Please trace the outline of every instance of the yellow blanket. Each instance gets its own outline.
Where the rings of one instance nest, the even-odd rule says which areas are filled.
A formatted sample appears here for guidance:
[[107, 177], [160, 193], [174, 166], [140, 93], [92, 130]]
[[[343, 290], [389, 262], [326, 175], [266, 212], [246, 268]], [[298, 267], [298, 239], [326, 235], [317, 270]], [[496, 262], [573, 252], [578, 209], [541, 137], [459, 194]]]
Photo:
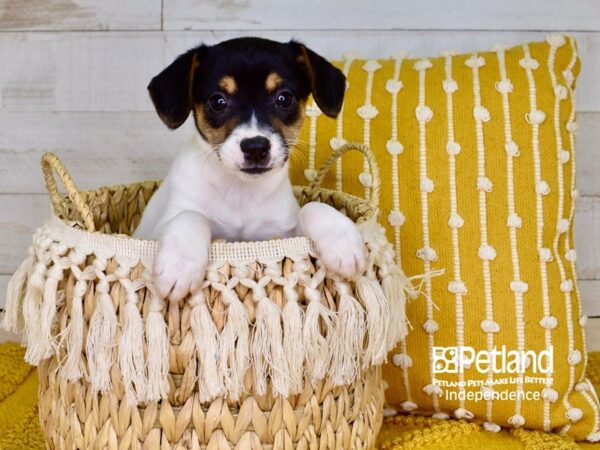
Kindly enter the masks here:
[[[484, 431], [480, 426], [462, 421], [450, 420], [440, 421], [422, 417], [408, 416], [386, 418], [379, 440], [378, 448], [382, 450], [411, 449], [458, 449], [463, 450], [478, 449], [541, 449], [545, 450], [579, 448], [594, 450], [600, 450], [600, 444], [577, 444], [567, 437], [523, 430], [503, 431], [496, 434]], [[0, 344], [0, 450], [26, 450], [46, 449], [38, 422], [37, 397], [37, 371], [23, 361], [24, 349], [15, 343]], [[600, 352], [590, 354], [588, 370], [590, 379], [600, 389]]]

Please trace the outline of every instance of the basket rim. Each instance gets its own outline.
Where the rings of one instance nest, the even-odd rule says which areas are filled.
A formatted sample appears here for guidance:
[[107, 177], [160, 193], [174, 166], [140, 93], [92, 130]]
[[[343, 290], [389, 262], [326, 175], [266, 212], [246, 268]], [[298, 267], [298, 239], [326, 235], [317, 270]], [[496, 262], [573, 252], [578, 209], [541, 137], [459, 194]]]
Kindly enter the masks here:
[[[72, 225], [80, 221], [62, 219], [53, 211], [45, 226], [53, 236], [58, 236], [60, 240], [70, 246], [77, 248], [86, 254], [99, 254], [107, 257], [116, 256], [129, 258], [150, 262], [158, 251], [159, 240], [143, 239], [123, 234], [114, 233], [110, 234], [99, 231], [89, 231], [77, 228]], [[260, 241], [212, 241], [209, 250], [209, 262], [237, 262], [282, 260], [287, 257], [296, 260], [303, 259], [309, 256], [316, 256], [315, 246], [311, 239], [305, 236], [277, 238]], [[377, 211], [365, 200], [359, 197], [339, 191], [323, 188], [314, 189], [309, 186], [294, 185], [293, 189], [296, 196], [301, 195], [317, 198], [322, 193], [342, 197], [349, 202], [359, 202], [365, 206], [366, 213], [356, 223], [370, 220], [377, 215]], [[107, 186], [81, 191], [84, 196], [104, 190], [115, 190], [134, 187], [147, 183], [160, 183], [162, 180], [147, 180], [138, 182]], [[69, 201], [69, 196], [63, 196], [62, 201]]]
[[[52, 213], [50, 219], [46, 222], [45, 231], [62, 243], [77, 249], [85, 254], [94, 254], [108, 258], [114, 256], [150, 262], [158, 251], [160, 241], [134, 238], [123, 234], [109, 234], [96, 231], [92, 232], [71, 226], [78, 221], [65, 221]], [[302, 236], [296, 237], [258, 241], [224, 242], [212, 242], [209, 249], [209, 262], [233, 262], [237, 263], [253, 261], [266, 261], [281, 260], [286, 257], [296, 260], [316, 255], [314, 245], [309, 238]]]

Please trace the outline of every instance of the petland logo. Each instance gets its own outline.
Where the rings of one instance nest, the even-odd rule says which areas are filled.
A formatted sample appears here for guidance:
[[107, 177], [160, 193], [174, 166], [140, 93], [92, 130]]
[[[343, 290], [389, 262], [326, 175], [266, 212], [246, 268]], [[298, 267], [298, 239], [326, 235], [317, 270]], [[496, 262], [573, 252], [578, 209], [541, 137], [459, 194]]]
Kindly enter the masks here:
[[491, 371], [496, 374], [514, 374], [525, 373], [527, 369], [534, 373], [549, 374], [553, 373], [553, 346], [538, 353], [534, 351], [525, 351], [509, 350], [503, 345], [499, 351], [495, 346], [491, 351], [485, 350], [475, 351], [474, 347], [467, 346], [445, 347], [433, 347], [433, 373], [462, 373], [473, 366], [481, 373], [487, 373]]

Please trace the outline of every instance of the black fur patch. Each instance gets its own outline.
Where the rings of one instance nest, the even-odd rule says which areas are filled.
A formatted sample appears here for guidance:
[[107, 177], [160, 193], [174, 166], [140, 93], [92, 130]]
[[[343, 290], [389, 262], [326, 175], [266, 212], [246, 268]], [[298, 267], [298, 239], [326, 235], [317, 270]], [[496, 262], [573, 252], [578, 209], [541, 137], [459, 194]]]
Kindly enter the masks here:
[[[292, 127], [296, 129], [303, 116], [301, 109], [311, 92], [317, 104], [327, 116], [336, 117], [342, 106], [345, 88], [345, 78], [341, 71], [320, 56], [297, 41], [282, 43], [260, 38], [245, 37], [225, 41], [213, 46], [201, 45], [181, 55], [168, 67], [152, 79], [148, 87], [152, 100], [161, 119], [171, 128], [177, 128], [184, 123], [192, 110], [195, 114], [198, 131], [204, 136], [209, 134], [203, 127], [218, 129], [229, 123], [246, 123], [254, 113], [260, 126], [281, 132], [280, 127]], [[216, 94], [224, 95], [229, 104], [225, 111], [216, 111], [210, 107], [210, 98]], [[291, 93], [295, 100], [293, 107], [283, 108], [277, 106], [277, 95], [283, 91]], [[266, 90], [265, 82], [271, 72], [276, 72], [283, 80], [272, 93]], [[235, 80], [236, 90], [231, 96], [218, 84], [227, 75]], [[198, 108], [202, 108], [202, 114], [197, 114]]]

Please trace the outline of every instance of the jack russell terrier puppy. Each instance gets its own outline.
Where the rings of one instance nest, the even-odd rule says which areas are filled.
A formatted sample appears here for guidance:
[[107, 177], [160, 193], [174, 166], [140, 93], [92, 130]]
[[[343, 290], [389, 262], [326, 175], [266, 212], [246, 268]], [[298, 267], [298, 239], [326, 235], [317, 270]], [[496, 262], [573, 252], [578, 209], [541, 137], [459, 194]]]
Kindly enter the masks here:
[[326, 270], [349, 279], [365, 269], [365, 248], [361, 235], [353, 222], [331, 206], [315, 201], [299, 207], [288, 176], [288, 158], [303, 122], [307, 98], [311, 94], [321, 110], [329, 117], [336, 117], [341, 110], [345, 89], [345, 75], [325, 59], [298, 42], [281, 43], [259, 38], [237, 38], [211, 46], [201, 45], [179, 56], [173, 63], [152, 79], [148, 87], [151, 98], [162, 121], [171, 129], [179, 128], [192, 112], [197, 133], [176, 158], [161, 186], [150, 199], [133, 237], [158, 240], [159, 248], [153, 267], [153, 278], [159, 294], [175, 302], [200, 289], [205, 273], [211, 239], [254, 241], [303, 235], [311, 239]]

